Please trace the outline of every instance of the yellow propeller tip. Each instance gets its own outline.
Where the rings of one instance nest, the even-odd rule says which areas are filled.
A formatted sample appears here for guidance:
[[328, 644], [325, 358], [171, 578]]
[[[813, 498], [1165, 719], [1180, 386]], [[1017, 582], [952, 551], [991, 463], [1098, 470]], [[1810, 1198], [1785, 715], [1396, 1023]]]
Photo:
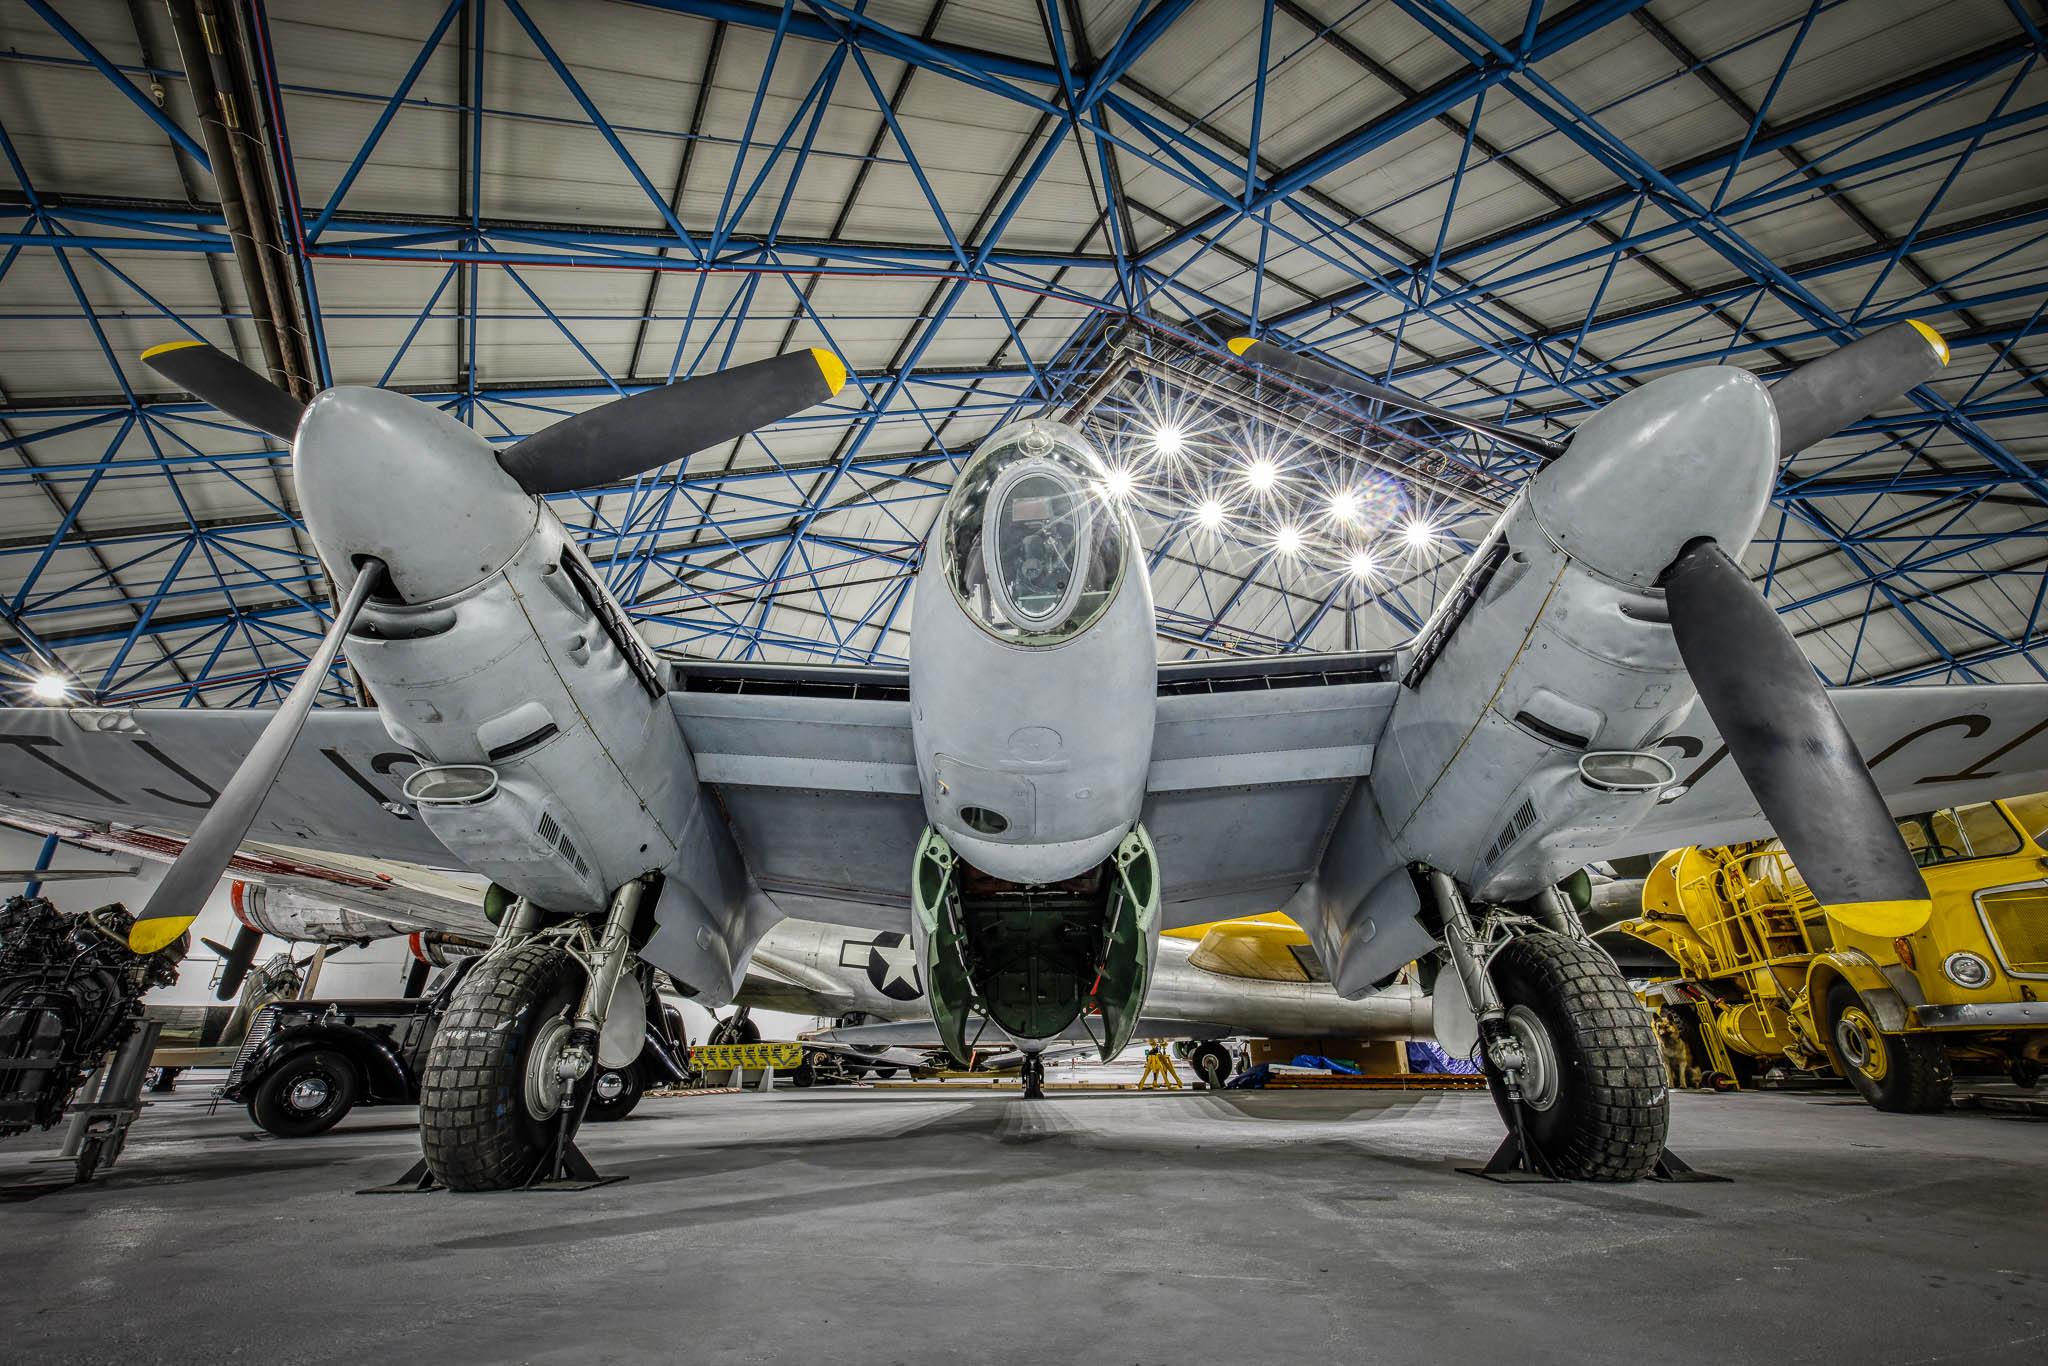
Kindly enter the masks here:
[[1256, 339], [1251, 337], [1241, 337], [1231, 339], [1225, 344], [1234, 355], [1242, 356], [1247, 349], [1255, 343]]
[[843, 387], [847, 376], [847, 369], [841, 358], [831, 351], [821, 348], [811, 348], [811, 353], [828, 385], [832, 395], [836, 396]]
[[1826, 907], [1828, 915], [1849, 929], [1858, 933], [1884, 939], [1906, 936], [1917, 932], [1927, 924], [1931, 915], [1931, 899], [1914, 899], [1831, 904]]
[[194, 923], [196, 916], [167, 916], [138, 921], [131, 927], [128, 938], [129, 948], [140, 955], [154, 953], [173, 943]]
[[140, 359], [146, 362], [156, 356], [173, 351], [208, 345], [204, 341], [180, 340], [164, 343], [150, 348], [141, 353]]
[[1949, 348], [1941, 335], [1931, 326], [1916, 319], [1908, 319], [1909, 324], [1926, 339], [1936, 354], [1940, 362], [1944, 367], [1948, 365], [1950, 360]]

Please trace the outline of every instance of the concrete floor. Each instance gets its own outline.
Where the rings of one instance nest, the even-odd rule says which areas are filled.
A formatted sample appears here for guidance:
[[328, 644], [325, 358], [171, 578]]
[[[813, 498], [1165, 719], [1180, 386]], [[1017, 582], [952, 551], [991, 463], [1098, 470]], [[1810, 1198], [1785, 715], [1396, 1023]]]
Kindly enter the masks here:
[[[1500, 1131], [1484, 1095], [1070, 1093], [1042, 1103], [881, 1089], [655, 1098], [622, 1125], [593, 1126], [584, 1145], [600, 1168], [631, 1180], [582, 1194], [358, 1196], [355, 1189], [397, 1177], [418, 1152], [409, 1110], [361, 1110], [330, 1136], [288, 1143], [255, 1133], [244, 1114], [183, 1095], [147, 1113], [121, 1165], [97, 1184], [0, 1202], [6, 1294], [0, 1309], [0, 1361], [11, 1362], [600, 1362], [920, 1362], [1255, 1363], [1394, 1362], [1995, 1362], [2048, 1358], [2048, 1123], [1992, 1114], [1884, 1116], [1840, 1095], [1676, 1096], [1673, 1142], [1695, 1165], [1736, 1178], [1734, 1185], [1495, 1186], [1452, 1171], [1486, 1157]], [[30, 1163], [39, 1139], [0, 1143], [0, 1188], [50, 1176]]]

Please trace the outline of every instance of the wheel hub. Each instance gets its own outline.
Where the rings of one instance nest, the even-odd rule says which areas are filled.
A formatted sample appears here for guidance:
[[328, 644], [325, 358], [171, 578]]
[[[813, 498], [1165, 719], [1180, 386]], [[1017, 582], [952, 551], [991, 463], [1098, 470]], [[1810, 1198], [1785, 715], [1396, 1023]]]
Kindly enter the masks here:
[[1539, 1016], [1526, 1006], [1517, 1004], [1507, 1010], [1506, 1022], [1523, 1052], [1525, 1060], [1518, 1079], [1523, 1102], [1530, 1110], [1548, 1111], [1558, 1100], [1561, 1078], [1556, 1052], [1547, 1028]]
[[295, 1080], [286, 1093], [285, 1099], [289, 1108], [298, 1113], [315, 1113], [326, 1105], [332, 1092], [329, 1080], [320, 1074], [309, 1074]]
[[560, 1074], [560, 1059], [572, 1025], [566, 1015], [558, 1015], [540, 1023], [526, 1060], [524, 1096], [529, 1115], [538, 1120], [548, 1119], [559, 1111], [563, 1102], [564, 1084]]
[[617, 1099], [624, 1091], [624, 1078], [616, 1071], [606, 1071], [600, 1075], [595, 1084], [593, 1095], [596, 1100], [608, 1102]]
[[1835, 1027], [1835, 1041], [1845, 1065], [1874, 1081], [1883, 1081], [1887, 1071], [1886, 1054], [1874, 1022], [1860, 1006], [1851, 1006], [1844, 1011]]

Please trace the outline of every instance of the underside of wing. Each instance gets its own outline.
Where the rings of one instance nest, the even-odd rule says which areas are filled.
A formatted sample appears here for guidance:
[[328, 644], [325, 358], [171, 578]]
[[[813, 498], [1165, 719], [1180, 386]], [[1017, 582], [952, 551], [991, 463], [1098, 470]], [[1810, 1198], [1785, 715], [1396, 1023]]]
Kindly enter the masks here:
[[[2048, 684], [1912, 686], [1831, 690], [1830, 697], [1868, 764], [1893, 815], [1905, 815], [2048, 789]], [[1767, 836], [1770, 832], [1756, 801], [1710, 722], [1697, 707], [1693, 719], [1661, 745], [1681, 777], [1674, 796], [1622, 839], [1586, 854], [1588, 861], [1695, 845], [1718, 845]]]
[[[87, 822], [105, 822], [178, 836], [189, 834], [219, 795], [272, 714], [257, 710], [0, 708], [0, 806]], [[392, 743], [375, 710], [332, 709], [313, 712], [251, 829], [251, 837], [284, 846], [448, 867], [455, 861], [401, 799], [400, 785], [418, 761]]]
[[[1335, 655], [1162, 665], [1144, 821], [1160, 854], [1164, 924], [1187, 925], [1276, 910], [1317, 867], [1338, 815], [1364, 775], [1397, 691], [1391, 655]], [[916, 765], [906, 676], [899, 672], [691, 661], [673, 666], [671, 702], [704, 780], [716, 789], [749, 869], [785, 915], [899, 930], [909, 907], [909, 871], [926, 818]]]
[[715, 790], [749, 870], [781, 911], [795, 918], [901, 930], [909, 913], [909, 870], [925, 821], [912, 742], [907, 684], [902, 673], [863, 669], [803, 669], [706, 661], [676, 665], [670, 700], [703, 780]]
[[[1318, 867], [1338, 817], [1371, 767], [1373, 752], [1399, 689], [1373, 668], [1309, 669], [1297, 660], [1230, 661], [1228, 673], [1208, 665], [1206, 674], [1163, 668], [1144, 821], [1160, 854], [1164, 922], [1171, 928], [1276, 911]], [[1376, 657], [1327, 657], [1346, 664]]]

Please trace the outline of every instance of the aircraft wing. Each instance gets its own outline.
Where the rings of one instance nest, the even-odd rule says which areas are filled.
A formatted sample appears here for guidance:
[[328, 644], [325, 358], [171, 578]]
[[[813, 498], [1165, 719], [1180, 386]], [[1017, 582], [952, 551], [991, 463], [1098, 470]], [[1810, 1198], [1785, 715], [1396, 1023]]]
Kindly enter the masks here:
[[[1868, 763], [1893, 814], [1902, 815], [2048, 789], [2048, 684], [1869, 687], [1831, 690], [1831, 698]], [[1587, 861], [1694, 845], [1713, 846], [1769, 836], [1770, 828], [1703, 708], [1696, 707], [1691, 719], [1661, 747], [1680, 773], [1683, 794], [1661, 805], [1620, 840], [1586, 849]]]
[[[704, 780], [716, 788], [750, 870], [787, 915], [836, 923], [900, 929], [908, 909], [908, 872], [925, 820], [904, 674], [872, 669], [826, 669], [704, 661], [677, 665], [670, 699]], [[1162, 666], [1145, 822], [1161, 854], [1164, 923], [1184, 926], [1279, 907], [1316, 868], [1336, 818], [1364, 773], [1399, 686], [1385, 678], [1380, 656], [1307, 656]]]
[[[190, 834], [268, 722], [268, 710], [0, 708], [0, 805], [181, 835]], [[400, 800], [400, 783], [417, 761], [393, 744], [374, 709], [319, 709], [312, 714], [251, 830], [251, 837], [284, 845], [448, 868], [456, 861]]]

